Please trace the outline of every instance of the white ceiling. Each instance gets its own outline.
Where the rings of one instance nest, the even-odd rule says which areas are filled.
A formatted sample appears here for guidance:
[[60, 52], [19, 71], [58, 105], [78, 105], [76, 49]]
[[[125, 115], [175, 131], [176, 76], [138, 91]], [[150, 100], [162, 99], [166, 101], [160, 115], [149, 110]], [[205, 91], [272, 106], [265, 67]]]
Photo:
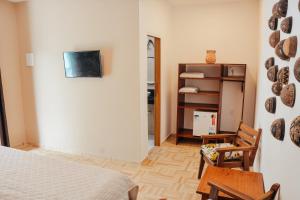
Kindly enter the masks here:
[[173, 5], [177, 6], [178, 5], [192, 5], [212, 3], [225, 3], [241, 1], [246, 1], [244, 0], [166, 0]]

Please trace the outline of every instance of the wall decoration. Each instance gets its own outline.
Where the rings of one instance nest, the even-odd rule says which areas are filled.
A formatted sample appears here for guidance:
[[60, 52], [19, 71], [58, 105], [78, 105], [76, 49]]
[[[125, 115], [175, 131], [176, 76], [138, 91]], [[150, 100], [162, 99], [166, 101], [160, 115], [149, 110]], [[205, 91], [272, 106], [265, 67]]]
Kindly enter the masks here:
[[281, 23], [281, 30], [285, 33], [291, 33], [293, 20], [293, 17], [288, 17], [284, 19]]
[[265, 64], [265, 68], [268, 70], [271, 66], [274, 66], [275, 62], [275, 61], [274, 57], [270, 57], [270, 58], [266, 60]]
[[299, 57], [295, 63], [294, 68], [294, 75], [296, 79], [300, 82], [300, 59]]
[[276, 65], [271, 67], [270, 67], [267, 72], [267, 76], [269, 80], [273, 82], [277, 81], [278, 66]]
[[284, 41], [283, 48], [283, 52], [286, 56], [290, 57], [294, 57], [296, 56], [297, 48], [297, 36], [293, 36], [288, 38]]
[[278, 22], [278, 18], [277, 18], [273, 16], [271, 17], [270, 18], [268, 22], [269, 28], [272, 30], [277, 30]]
[[283, 49], [283, 45], [285, 41], [286, 40], [283, 40], [281, 41], [276, 45], [275, 50], [276, 55], [280, 58], [280, 59], [289, 61], [290, 59], [289, 57], [285, 55]]
[[292, 122], [290, 128], [290, 137], [294, 144], [296, 144], [299, 148], [300, 146], [300, 116], [296, 117]]
[[265, 109], [270, 113], [275, 113], [276, 111], [276, 97], [270, 97], [272, 98], [268, 98], [265, 103]]
[[273, 16], [278, 17], [276, 18], [286, 17], [287, 12], [288, 8], [288, 0], [281, 0], [274, 5], [272, 10]]
[[287, 83], [288, 85], [289, 79], [289, 67], [285, 67], [281, 69], [280, 69], [277, 75], [277, 78], [278, 82], [279, 82], [286, 85]]
[[280, 41], [280, 31], [275, 31], [270, 35], [269, 39], [269, 43], [271, 46], [271, 47], [275, 48], [276, 46]]
[[282, 89], [281, 94], [280, 96], [283, 103], [284, 104], [287, 106], [292, 107], [294, 106], [295, 102], [296, 95], [296, 91], [295, 84], [290, 84], [286, 86]]
[[273, 136], [277, 139], [282, 141], [284, 140], [285, 130], [285, 120], [283, 119], [278, 119], [274, 121], [271, 126], [271, 132]]
[[206, 61], [207, 64], [215, 64], [216, 62], [216, 50], [207, 50]]
[[280, 96], [281, 91], [283, 86], [283, 84], [277, 81], [278, 82], [275, 82], [272, 86], [272, 91], [276, 96]]

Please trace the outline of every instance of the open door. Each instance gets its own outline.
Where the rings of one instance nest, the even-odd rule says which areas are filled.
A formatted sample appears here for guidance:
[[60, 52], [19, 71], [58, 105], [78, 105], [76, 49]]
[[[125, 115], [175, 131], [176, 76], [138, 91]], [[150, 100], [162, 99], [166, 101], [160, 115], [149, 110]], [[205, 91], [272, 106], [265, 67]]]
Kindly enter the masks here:
[[161, 39], [156, 37], [154, 37], [155, 41], [155, 85], [156, 90], [155, 91], [155, 105], [154, 103], [155, 111], [155, 115], [154, 119], [155, 123], [155, 146], [160, 146], [160, 137], [161, 123], [160, 125], [161, 119]]
[[161, 43], [160, 38], [155, 37], [151, 36], [148, 36], [147, 52], [147, 62], [148, 66], [147, 73], [147, 81], [148, 103], [148, 134], [149, 150], [154, 146], [160, 146], [160, 128], [161, 124], [160, 123], [161, 119], [160, 114], [161, 116]]

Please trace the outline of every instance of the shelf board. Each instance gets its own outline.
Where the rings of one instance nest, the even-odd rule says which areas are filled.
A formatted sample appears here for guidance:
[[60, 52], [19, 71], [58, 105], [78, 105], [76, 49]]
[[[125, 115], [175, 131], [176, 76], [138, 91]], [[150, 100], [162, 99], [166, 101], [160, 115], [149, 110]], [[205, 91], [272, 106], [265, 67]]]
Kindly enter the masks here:
[[189, 77], [191, 78], [183, 77], [179, 77], [180, 79], [185, 80], [191, 79], [198, 80], [221, 80], [221, 77], [209, 77], [199, 78], [195, 78]]
[[211, 96], [220, 96], [220, 92], [218, 91], [201, 91], [197, 93], [180, 93], [178, 94], [185, 95], [185, 94], [188, 95], [202, 95], [206, 96], [204, 95]]
[[229, 81], [244, 82], [245, 81], [245, 77], [243, 76], [232, 76], [230, 77], [223, 77], [222, 80], [225, 81]]
[[201, 136], [193, 136], [193, 130], [187, 129], [183, 129], [181, 130], [177, 133], [177, 137], [180, 138], [184, 138], [195, 139], [200, 140], [202, 139]]
[[[200, 136], [194, 136], [193, 134], [193, 130], [191, 129], [180, 129], [178, 133], [177, 132], [177, 137], [180, 138], [186, 138], [195, 139], [199, 139], [199, 140], [203, 138]], [[221, 131], [217, 134], [237, 134], [234, 132], [227, 132]], [[203, 133], [203, 135], [208, 135], [208, 133]]]
[[219, 134], [236, 134], [236, 132], [226, 131], [219, 131], [218, 135]]
[[180, 102], [178, 106], [178, 108], [183, 109], [194, 109], [206, 111], [218, 111], [219, 109], [219, 105], [217, 104], [213, 104], [197, 103], [192, 103], [184, 102]]
[[221, 67], [223, 64], [216, 63], [216, 64], [199, 63], [183, 63], [179, 65], [186, 65], [188, 67]]
[[212, 66], [213, 67], [226, 66], [230, 66], [239, 67], [237, 66], [245, 67], [246, 65], [246, 64], [230, 63], [217, 63], [213, 64], [201, 63], [181, 63], [178, 65], [185, 65], [189, 67], [191, 66], [194, 67], [208, 67]]

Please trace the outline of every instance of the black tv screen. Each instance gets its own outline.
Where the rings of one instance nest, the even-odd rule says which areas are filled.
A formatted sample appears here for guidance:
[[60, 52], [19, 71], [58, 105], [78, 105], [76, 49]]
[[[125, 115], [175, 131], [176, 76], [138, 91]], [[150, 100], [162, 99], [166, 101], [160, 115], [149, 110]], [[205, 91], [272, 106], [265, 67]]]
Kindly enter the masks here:
[[102, 77], [101, 62], [101, 58], [100, 51], [98, 50], [96, 51], [91, 51], [71, 52], [64, 52], [65, 73], [65, 76], [69, 78], [82, 77]]

